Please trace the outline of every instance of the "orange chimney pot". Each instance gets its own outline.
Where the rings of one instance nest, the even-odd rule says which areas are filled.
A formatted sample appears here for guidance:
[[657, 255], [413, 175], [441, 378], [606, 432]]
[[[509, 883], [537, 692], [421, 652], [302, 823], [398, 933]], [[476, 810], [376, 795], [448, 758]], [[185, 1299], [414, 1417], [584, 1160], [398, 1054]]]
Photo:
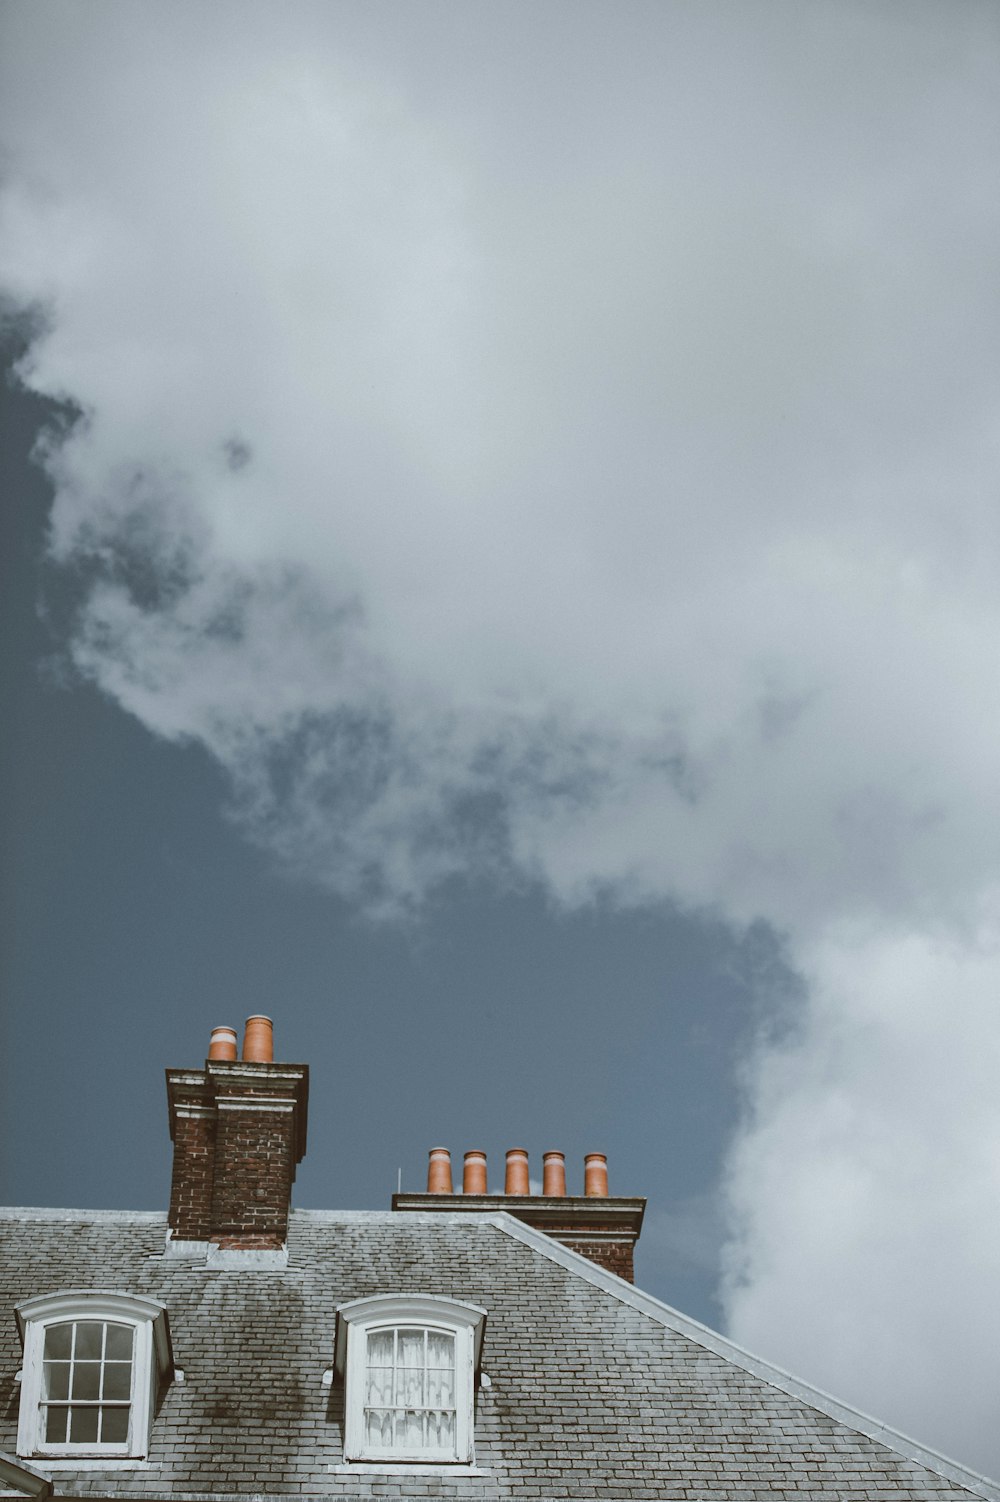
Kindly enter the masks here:
[[506, 1151], [505, 1195], [530, 1195], [528, 1152], [523, 1149], [517, 1148]]
[[228, 1027], [216, 1027], [212, 1031], [208, 1053], [209, 1060], [235, 1061], [238, 1056], [236, 1029]]
[[566, 1196], [565, 1156], [562, 1152], [551, 1151], [543, 1154], [543, 1196]]
[[244, 1061], [273, 1063], [273, 1024], [270, 1018], [257, 1014], [246, 1019], [242, 1057]]
[[598, 1197], [607, 1197], [609, 1192], [608, 1183], [607, 1158], [605, 1154], [593, 1153], [585, 1156], [584, 1190], [585, 1196]]
[[439, 1147], [430, 1150], [428, 1167], [427, 1190], [428, 1194], [453, 1194], [453, 1189], [450, 1150]]
[[485, 1152], [472, 1150], [464, 1153], [463, 1174], [463, 1193], [469, 1195], [484, 1195], [488, 1194], [487, 1183], [487, 1160]]

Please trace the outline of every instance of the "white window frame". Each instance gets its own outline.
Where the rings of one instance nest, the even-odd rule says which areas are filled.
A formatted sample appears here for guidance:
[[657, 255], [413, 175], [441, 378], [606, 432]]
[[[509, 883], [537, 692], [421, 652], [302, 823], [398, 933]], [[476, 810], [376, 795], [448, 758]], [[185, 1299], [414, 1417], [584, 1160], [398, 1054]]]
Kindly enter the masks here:
[[[373, 1463], [381, 1467], [397, 1464], [461, 1465], [474, 1463], [474, 1379], [479, 1368], [486, 1311], [473, 1305], [440, 1296], [382, 1294], [342, 1304], [337, 1311], [335, 1366], [345, 1385], [344, 1430], [344, 1461]], [[447, 1333], [455, 1339], [455, 1443], [453, 1451], [415, 1450], [370, 1446], [366, 1439], [365, 1413], [367, 1340], [370, 1333], [404, 1326]]]
[[[102, 1291], [70, 1290], [37, 1296], [20, 1304], [15, 1311], [24, 1353], [17, 1446], [18, 1455], [27, 1459], [45, 1457], [68, 1460], [78, 1458], [143, 1459], [148, 1455], [151, 1426], [159, 1387], [172, 1375], [173, 1364], [166, 1308], [161, 1304], [144, 1296]], [[46, 1441], [44, 1417], [43, 1357], [46, 1332], [51, 1326], [75, 1321], [94, 1321], [128, 1325], [133, 1330], [132, 1369], [128, 1432], [125, 1442], [58, 1443]]]

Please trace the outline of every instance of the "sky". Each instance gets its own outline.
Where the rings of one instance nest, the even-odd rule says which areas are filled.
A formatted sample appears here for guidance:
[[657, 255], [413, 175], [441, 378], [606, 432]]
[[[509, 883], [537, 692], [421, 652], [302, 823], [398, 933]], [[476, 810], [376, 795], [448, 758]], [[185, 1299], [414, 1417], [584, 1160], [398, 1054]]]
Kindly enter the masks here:
[[751, 1349], [973, 1467], [1000, 1475], [995, 1403], [1000, 1259], [1000, 558], [997, 250], [1000, 215], [1000, 13], [991, 0], [716, 0], [365, 3], [7, 0], [0, 12], [0, 288], [7, 381], [3, 393], [4, 1196], [14, 1203], [163, 1208], [170, 1174], [162, 1068], [200, 1062], [211, 1027], [272, 1014], [279, 1056], [312, 1068], [310, 1141], [296, 1204], [385, 1208], [396, 1183], [421, 1188], [429, 1147], [486, 1148], [497, 1188], [505, 1147], [566, 1150], [572, 1191], [586, 1151], [608, 1151], [612, 1192], [649, 1196], [637, 1281]]

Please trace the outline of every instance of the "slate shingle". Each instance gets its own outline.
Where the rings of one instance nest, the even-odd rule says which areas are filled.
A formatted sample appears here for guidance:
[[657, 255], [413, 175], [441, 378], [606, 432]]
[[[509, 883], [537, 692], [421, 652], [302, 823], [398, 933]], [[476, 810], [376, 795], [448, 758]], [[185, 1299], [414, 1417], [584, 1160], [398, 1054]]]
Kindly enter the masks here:
[[[164, 1256], [166, 1218], [153, 1214], [0, 1211], [0, 1269], [7, 1308], [0, 1321], [0, 1451], [15, 1449], [20, 1352], [11, 1306], [32, 1295], [74, 1287], [143, 1293], [167, 1305], [176, 1362], [185, 1375], [162, 1394], [147, 1465], [54, 1471], [57, 1495], [186, 1499], [287, 1496], [344, 1499], [442, 1498], [446, 1502], [485, 1502], [503, 1498], [622, 1498], [725, 1502], [908, 1499], [918, 1502], [955, 1502], [975, 1496], [1000, 1497], [1000, 1490], [918, 1463], [730, 1359], [719, 1336], [712, 1350], [652, 1301], [504, 1216], [292, 1212], [286, 1269], [221, 1269]], [[475, 1432], [477, 1473], [366, 1470], [342, 1464], [342, 1388], [324, 1386], [323, 1374], [332, 1365], [336, 1307], [349, 1300], [384, 1292], [444, 1294], [488, 1309], [482, 1365], [491, 1382], [477, 1394]]]

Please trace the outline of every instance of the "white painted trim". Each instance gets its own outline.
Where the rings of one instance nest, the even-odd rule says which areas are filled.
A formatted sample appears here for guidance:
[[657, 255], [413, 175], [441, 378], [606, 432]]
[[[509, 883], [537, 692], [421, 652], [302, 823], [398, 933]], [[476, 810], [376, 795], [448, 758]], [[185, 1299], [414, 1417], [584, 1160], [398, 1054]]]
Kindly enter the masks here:
[[347, 1329], [354, 1322], [370, 1325], [388, 1323], [397, 1324], [408, 1321], [474, 1329], [475, 1364], [478, 1370], [487, 1311], [479, 1306], [442, 1295], [385, 1293], [368, 1296], [341, 1304], [336, 1309], [335, 1354], [335, 1369], [343, 1376], [345, 1369]]
[[209, 1243], [207, 1241], [189, 1240], [174, 1238], [168, 1227], [163, 1254], [165, 1258], [193, 1260], [204, 1262], [207, 1257]]
[[27, 1497], [41, 1499], [51, 1497], [54, 1489], [51, 1478], [48, 1473], [28, 1464], [5, 1452], [0, 1451], [0, 1496]]
[[[274, 1081], [299, 1083], [303, 1080], [306, 1066], [279, 1067], [261, 1060], [257, 1062], [239, 1061], [208, 1060], [206, 1073], [197, 1072], [185, 1077], [203, 1083], [206, 1078], [225, 1081], [234, 1079], [257, 1085], [263, 1081], [269, 1084]], [[261, 1064], [267, 1065], [262, 1070]]]
[[272, 1249], [250, 1248], [223, 1248], [214, 1243], [209, 1243], [205, 1263], [206, 1269], [219, 1271], [232, 1270], [261, 1271], [284, 1270], [288, 1264], [288, 1252], [287, 1245]]
[[[161, 1303], [143, 1296], [100, 1290], [65, 1290], [29, 1298], [16, 1307], [15, 1314], [24, 1349], [17, 1444], [19, 1456], [43, 1459], [47, 1465], [65, 1460], [67, 1469], [73, 1469], [75, 1462], [94, 1459], [98, 1468], [146, 1457], [159, 1382], [168, 1378], [173, 1366], [167, 1311]], [[45, 1332], [53, 1324], [83, 1320], [128, 1324], [133, 1330], [132, 1372], [128, 1436], [121, 1444], [91, 1445], [49, 1444], [41, 1430], [43, 1357]]]
[[163, 1469], [162, 1462], [151, 1463], [148, 1459], [131, 1457], [116, 1457], [112, 1455], [104, 1455], [100, 1457], [70, 1456], [45, 1456], [44, 1461], [45, 1470], [53, 1472], [100, 1472], [117, 1474], [123, 1471], [157, 1471]]
[[[400, 1467], [416, 1466], [421, 1475], [436, 1467], [454, 1475], [458, 1467], [474, 1465], [474, 1380], [487, 1312], [479, 1307], [434, 1294], [382, 1294], [351, 1301], [338, 1307], [335, 1340], [335, 1366], [345, 1377], [344, 1460], [366, 1468], [386, 1465], [392, 1473]], [[455, 1456], [439, 1453], [425, 1457], [411, 1452], [369, 1452], [365, 1438], [365, 1399], [367, 1342], [370, 1332], [407, 1324], [445, 1332], [454, 1340], [455, 1366]]]
[[295, 1107], [295, 1101], [290, 1099], [266, 1100], [221, 1097], [216, 1102], [216, 1108], [220, 1111], [243, 1112], [267, 1112], [287, 1114], [291, 1113]]

